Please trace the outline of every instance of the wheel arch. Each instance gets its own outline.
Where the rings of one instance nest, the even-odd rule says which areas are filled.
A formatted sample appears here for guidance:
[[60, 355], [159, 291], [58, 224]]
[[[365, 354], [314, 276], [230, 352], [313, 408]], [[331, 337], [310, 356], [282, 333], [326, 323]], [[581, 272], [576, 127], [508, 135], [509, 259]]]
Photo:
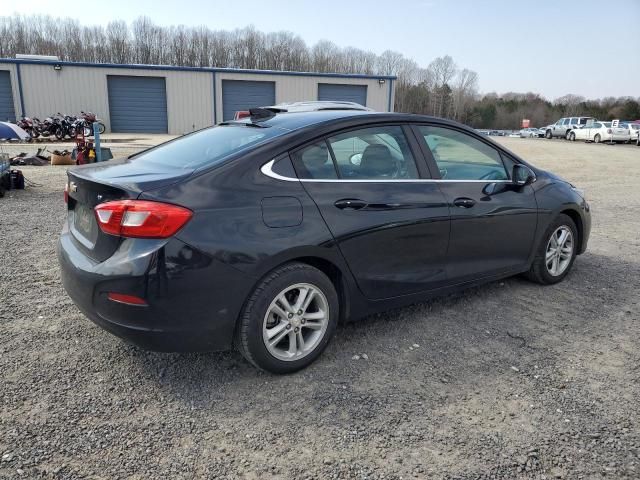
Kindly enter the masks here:
[[577, 252], [582, 252], [582, 245], [584, 234], [584, 226], [582, 218], [579, 212], [573, 209], [565, 209], [560, 212], [560, 214], [564, 214], [570, 217], [573, 221], [576, 226], [578, 235], [577, 241], [578, 245]]
[[256, 281], [252, 287], [252, 292], [268, 274], [274, 270], [290, 263], [303, 263], [318, 269], [327, 276], [334, 286], [336, 290], [340, 304], [340, 316], [339, 321], [342, 323], [351, 316], [357, 290], [353, 284], [353, 280], [346, 264], [341, 261], [341, 257], [335, 258], [335, 255], [326, 255], [325, 249], [318, 250], [314, 248], [310, 249], [312, 250], [295, 248], [287, 252], [283, 252], [262, 268], [257, 277]]

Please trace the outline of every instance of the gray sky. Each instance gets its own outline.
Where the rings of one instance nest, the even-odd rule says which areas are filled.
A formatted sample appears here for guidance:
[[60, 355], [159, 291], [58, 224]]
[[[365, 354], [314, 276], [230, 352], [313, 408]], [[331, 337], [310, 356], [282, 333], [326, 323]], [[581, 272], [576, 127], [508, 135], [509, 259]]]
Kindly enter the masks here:
[[37, 13], [77, 18], [84, 24], [104, 24], [116, 18], [129, 22], [141, 15], [146, 15], [159, 25], [205, 25], [210, 28], [230, 30], [251, 24], [265, 32], [287, 30], [298, 34], [310, 45], [324, 38], [342, 46], [352, 46], [380, 53], [387, 49], [398, 51], [425, 67], [437, 56], [451, 55], [458, 65], [478, 72], [481, 92], [533, 91], [552, 99], [570, 93], [596, 98], [611, 96], [640, 96], [640, 0], [578, 0], [567, 2], [556, 0], [511, 1], [503, 0], [396, 0], [392, 1], [338, 0], [243, 0], [239, 1], [197, 0], [168, 1], [164, 0], [109, 0], [99, 4], [100, 12], [97, 16], [91, 2], [80, 9], [77, 1], [28, 0], [20, 3], [19, 14]]

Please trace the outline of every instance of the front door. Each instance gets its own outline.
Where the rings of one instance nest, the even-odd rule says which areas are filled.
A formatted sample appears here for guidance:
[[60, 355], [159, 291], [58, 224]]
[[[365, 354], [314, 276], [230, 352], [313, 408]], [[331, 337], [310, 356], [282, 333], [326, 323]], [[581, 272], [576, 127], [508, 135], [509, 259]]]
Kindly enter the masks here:
[[450, 207], [451, 213], [451, 229], [447, 261], [448, 279], [453, 283], [461, 283], [486, 276], [522, 269], [527, 265], [537, 225], [537, 204], [532, 186], [518, 187], [511, 183], [509, 174], [514, 161], [502, 156], [499, 150], [481, 139], [461, 130], [437, 126], [420, 126], [415, 129], [425, 141], [423, 145], [431, 156], [432, 168], [438, 171], [440, 176], [438, 184]]
[[349, 266], [360, 289], [368, 299], [381, 299], [419, 292], [442, 286], [446, 281], [446, 257], [449, 235], [449, 207], [437, 184], [426, 180], [427, 170], [425, 165], [416, 161], [417, 143], [411, 137], [412, 132], [401, 126], [376, 126], [336, 134], [292, 153], [297, 173], [305, 189], [314, 200]]

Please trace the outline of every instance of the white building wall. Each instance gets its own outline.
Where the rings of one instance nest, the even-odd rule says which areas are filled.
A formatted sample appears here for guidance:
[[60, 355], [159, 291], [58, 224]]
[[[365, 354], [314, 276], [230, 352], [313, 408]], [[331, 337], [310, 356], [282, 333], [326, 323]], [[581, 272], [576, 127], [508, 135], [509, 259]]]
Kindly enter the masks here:
[[389, 111], [389, 93], [394, 94], [393, 84], [387, 79], [381, 84], [377, 78], [359, 78], [261, 73], [194, 71], [110, 67], [76, 66], [62, 63], [61, 70], [55, 70], [52, 64], [38, 64], [24, 63], [20, 65], [25, 113], [21, 112], [18, 90], [18, 83], [15, 64], [0, 63], [0, 70], [10, 70], [14, 95], [15, 110], [18, 117], [24, 114], [42, 119], [58, 112], [76, 114], [82, 110], [96, 113], [110, 132], [110, 125], [107, 82], [107, 75], [119, 75], [164, 77], [166, 81], [168, 124], [169, 134], [181, 134], [214, 124], [214, 76], [216, 97], [215, 102], [215, 121], [219, 122], [223, 119], [222, 80], [247, 80], [275, 82], [276, 94], [276, 103], [318, 99], [318, 83], [329, 83], [359, 85], [367, 85], [367, 106], [379, 111]]
[[213, 77], [211, 72], [176, 71], [170, 70], [151, 70], [119, 68], [85, 67], [63, 65], [61, 70], [56, 71], [52, 65], [21, 64], [21, 71], [25, 108], [29, 115], [41, 118], [58, 112], [67, 113], [78, 113], [82, 110], [96, 113], [104, 122], [109, 132], [110, 127], [107, 82], [107, 75], [119, 75], [164, 77], [166, 81], [168, 128], [170, 134], [180, 134], [211, 125], [213, 121]]
[[240, 72], [216, 72], [216, 117], [219, 123], [223, 117], [222, 86], [222, 80], [246, 80], [275, 82], [276, 103], [318, 100], [318, 84], [323, 83], [358, 85], [367, 85], [367, 106], [378, 111], [388, 111], [389, 79], [380, 85], [378, 79], [360, 78], [335, 77], [265, 74], [248, 74]]

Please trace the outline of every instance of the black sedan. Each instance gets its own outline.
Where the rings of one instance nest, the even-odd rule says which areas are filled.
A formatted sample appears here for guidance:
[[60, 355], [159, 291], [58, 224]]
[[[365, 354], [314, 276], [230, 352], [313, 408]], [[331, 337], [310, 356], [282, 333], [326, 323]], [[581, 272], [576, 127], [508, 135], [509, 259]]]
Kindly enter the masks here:
[[537, 168], [473, 130], [453, 122], [424, 116], [340, 110], [295, 113], [255, 109], [248, 117], [192, 133], [130, 157], [69, 169], [66, 193], [68, 215], [59, 242], [58, 253], [65, 290], [87, 317], [113, 334], [148, 349], [167, 351], [210, 351], [236, 347], [257, 367], [282, 374], [306, 367], [319, 356], [332, 337], [338, 323], [520, 273], [544, 285], [564, 280], [578, 255], [586, 250], [591, 224], [589, 207], [582, 192], [566, 181]]

